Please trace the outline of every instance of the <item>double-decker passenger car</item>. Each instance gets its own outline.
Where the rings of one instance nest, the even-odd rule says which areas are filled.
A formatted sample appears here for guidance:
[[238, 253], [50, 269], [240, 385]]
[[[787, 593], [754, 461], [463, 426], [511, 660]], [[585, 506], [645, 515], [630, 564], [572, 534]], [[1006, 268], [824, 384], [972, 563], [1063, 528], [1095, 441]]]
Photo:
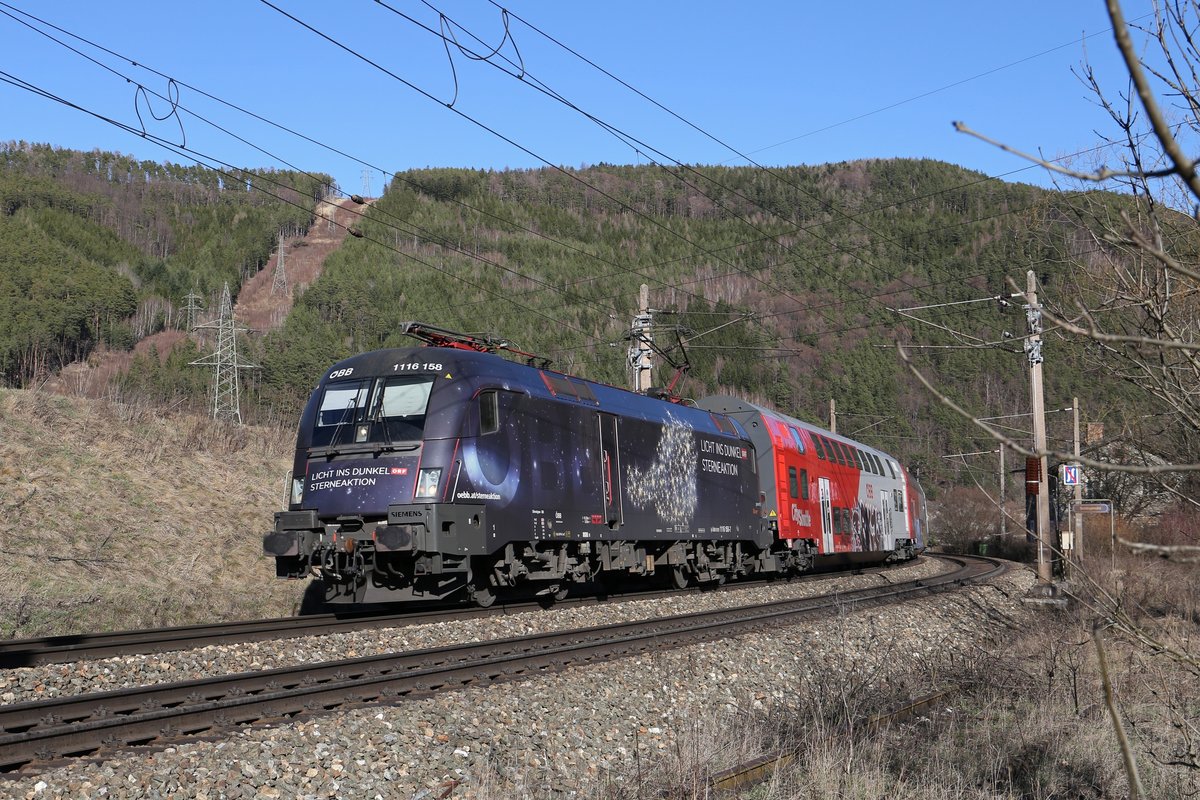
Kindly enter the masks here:
[[881, 553], [890, 558], [909, 558], [924, 547], [925, 508], [923, 491], [907, 471], [888, 454], [759, 405], [732, 397], [712, 396], [698, 401], [699, 406], [738, 421], [749, 434], [758, 455], [758, 470], [764, 490], [763, 512], [778, 539], [813, 556], [816, 566], [840, 566], [880, 561]]

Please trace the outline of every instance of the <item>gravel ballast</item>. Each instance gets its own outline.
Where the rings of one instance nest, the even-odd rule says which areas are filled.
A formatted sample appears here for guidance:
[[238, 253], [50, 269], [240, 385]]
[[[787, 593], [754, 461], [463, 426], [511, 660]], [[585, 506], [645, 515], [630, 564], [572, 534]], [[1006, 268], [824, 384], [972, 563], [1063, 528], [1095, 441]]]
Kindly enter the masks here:
[[373, 655], [616, 623], [790, 598], [814, 596], [838, 589], [849, 590], [938, 574], [948, 569], [941, 562], [926, 558], [918, 563], [873, 574], [767, 584], [721, 592], [693, 592], [685, 595], [590, 606], [567, 607], [470, 620], [216, 646], [173, 652], [121, 657], [9, 670], [0, 675], [0, 704], [11, 704], [64, 695], [96, 692]]
[[[33, 798], [330, 798], [590, 797], [641, 781], [684, 745], [694, 748], [698, 729], [734, 728], [740, 719], [788, 713], [802, 693], [820, 691], [830, 675], [851, 676], [864, 692], [879, 691], [976, 651], [979, 643], [1033, 613], [1019, 599], [1033, 582], [1027, 570], [1013, 569], [989, 584], [914, 600], [902, 606], [848, 613], [839, 618], [640, 656], [488, 687], [474, 687], [389, 706], [378, 705], [234, 731], [216, 741], [187, 743], [160, 752], [123, 752], [100, 764], [84, 762], [0, 781], [0, 797]], [[942, 563], [926, 560], [902, 569], [817, 582], [773, 584], [738, 592], [706, 593], [601, 606], [585, 606], [463, 622], [206, 648], [198, 650], [7, 671], [0, 679], [0, 696], [6, 704], [33, 698], [193, 678], [576, 627], [831, 592], [944, 572]]]

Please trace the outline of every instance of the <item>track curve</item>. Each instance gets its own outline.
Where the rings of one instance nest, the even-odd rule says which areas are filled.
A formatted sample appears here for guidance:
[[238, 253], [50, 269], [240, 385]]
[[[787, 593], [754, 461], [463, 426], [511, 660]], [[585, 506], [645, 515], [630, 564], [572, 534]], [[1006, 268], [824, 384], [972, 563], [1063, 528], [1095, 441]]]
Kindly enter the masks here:
[[[573, 597], [549, 603], [544, 599], [504, 602], [487, 608], [456, 606], [409, 606], [385, 613], [370, 611], [354, 611], [139, 630], [61, 635], [23, 639], [0, 640], [0, 668], [8, 669], [132, 655], [162, 653], [209, 646], [393, 627], [402, 627], [458, 620], [504, 616], [552, 606], [561, 607], [682, 596], [698, 591], [734, 592], [762, 584], [762, 580], [745, 580], [710, 589], [643, 589]], [[819, 573], [792, 579], [802, 581], [822, 581], [852, 574], [870, 574], [895, 569], [896, 564], [836, 573]]]
[[939, 556], [958, 568], [937, 576], [866, 589], [589, 628], [331, 662], [20, 704], [0, 709], [0, 770], [14, 770], [64, 756], [90, 756], [114, 747], [145, 745], [165, 746], [179, 738], [211, 733], [230, 726], [290, 719], [300, 714], [331, 710], [367, 702], [392, 702], [468, 685], [518, 679], [547, 671], [760, 630], [816, 615], [841, 612], [845, 608], [888, 604], [906, 598], [982, 581], [1005, 570], [1004, 562], [979, 557]]

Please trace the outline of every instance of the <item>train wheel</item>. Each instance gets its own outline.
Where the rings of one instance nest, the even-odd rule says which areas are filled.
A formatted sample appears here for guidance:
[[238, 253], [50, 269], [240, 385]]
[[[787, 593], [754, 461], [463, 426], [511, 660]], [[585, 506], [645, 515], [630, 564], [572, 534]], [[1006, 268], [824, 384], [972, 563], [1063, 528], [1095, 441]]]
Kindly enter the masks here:
[[676, 589], [683, 589], [687, 588], [689, 584], [689, 580], [683, 566], [674, 566], [671, 573], [672, 583]]

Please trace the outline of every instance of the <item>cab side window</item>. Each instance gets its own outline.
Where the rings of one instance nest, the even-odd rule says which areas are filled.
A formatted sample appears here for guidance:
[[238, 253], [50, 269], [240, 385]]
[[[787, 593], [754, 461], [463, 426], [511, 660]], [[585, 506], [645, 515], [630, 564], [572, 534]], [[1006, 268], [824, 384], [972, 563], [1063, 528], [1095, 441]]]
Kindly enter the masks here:
[[481, 392], [478, 398], [479, 404], [480, 434], [485, 435], [497, 432], [499, 428], [499, 416], [497, 392], [492, 390]]

